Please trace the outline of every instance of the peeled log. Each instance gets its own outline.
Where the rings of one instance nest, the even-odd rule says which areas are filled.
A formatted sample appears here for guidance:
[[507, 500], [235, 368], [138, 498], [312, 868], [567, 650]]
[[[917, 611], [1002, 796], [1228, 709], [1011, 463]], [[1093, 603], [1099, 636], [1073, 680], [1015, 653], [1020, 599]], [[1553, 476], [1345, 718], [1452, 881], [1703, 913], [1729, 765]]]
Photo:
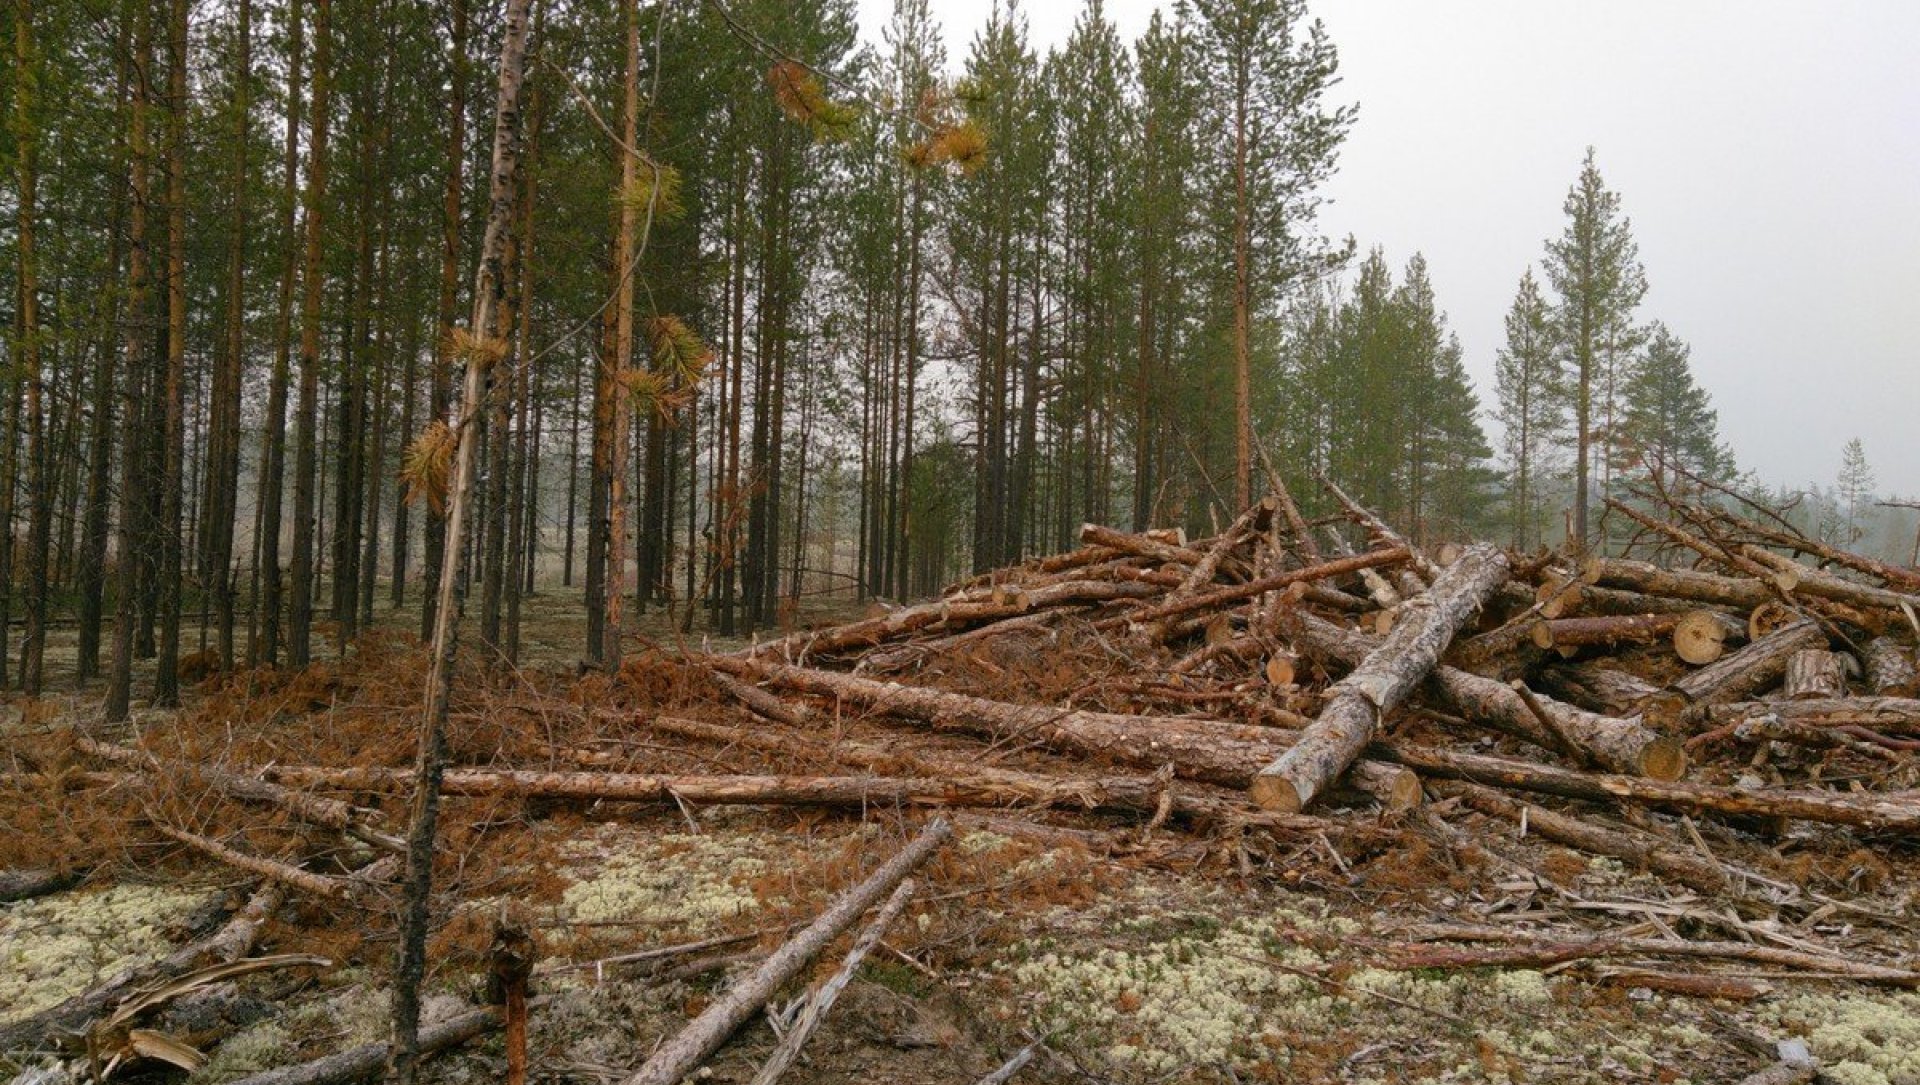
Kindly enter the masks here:
[[1846, 694], [1844, 673], [1841, 658], [1837, 653], [1823, 649], [1801, 649], [1788, 657], [1782, 684], [1782, 695], [1789, 700], [1828, 699], [1842, 697]]
[[[1682, 778], [1688, 768], [1683, 744], [1644, 726], [1637, 719], [1611, 718], [1536, 695], [1535, 701], [1557, 726], [1610, 770], [1664, 780]], [[1523, 739], [1544, 749], [1559, 750], [1559, 743], [1539, 722], [1521, 695], [1502, 682], [1444, 665], [1436, 666], [1423, 691], [1456, 714]], [[1299, 645], [1318, 656], [1349, 666], [1356, 664], [1379, 643], [1308, 614], [1301, 614]]]
[[1883, 636], [1869, 641], [1862, 650], [1862, 661], [1867, 689], [1878, 697], [1913, 697], [1920, 689], [1920, 676], [1917, 672], [1912, 652], [1891, 637]]
[[1506, 556], [1493, 547], [1479, 546], [1469, 549], [1454, 565], [1443, 571], [1428, 592], [1409, 601], [1393, 633], [1347, 676], [1329, 690], [1331, 697], [1317, 719], [1302, 732], [1299, 740], [1256, 777], [1249, 793], [1262, 808], [1292, 812], [1302, 810], [1353, 762], [1377, 730], [1383, 715], [1398, 706], [1432, 669], [1458, 632], [1510, 575]]
[[1672, 642], [1676, 655], [1685, 662], [1697, 666], [1703, 666], [1715, 662], [1726, 654], [1728, 644], [1744, 642], [1747, 638], [1747, 630], [1745, 626], [1722, 612], [1704, 609], [1691, 611], [1679, 619], [1672, 629]]

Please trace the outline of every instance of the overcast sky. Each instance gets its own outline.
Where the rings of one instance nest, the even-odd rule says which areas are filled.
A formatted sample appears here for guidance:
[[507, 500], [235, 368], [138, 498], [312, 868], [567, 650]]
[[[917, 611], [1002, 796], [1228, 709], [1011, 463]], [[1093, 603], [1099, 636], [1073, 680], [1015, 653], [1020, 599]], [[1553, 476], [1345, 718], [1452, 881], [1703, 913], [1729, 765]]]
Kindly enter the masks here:
[[[1833, 482], [1845, 441], [1860, 436], [1884, 493], [1920, 494], [1920, 1], [1785, 3], [1763, 0], [1584, 2], [1569, 0], [1309, 0], [1340, 51], [1345, 96], [1362, 107], [1321, 218], [1326, 233], [1384, 247], [1395, 266], [1422, 250], [1485, 404], [1492, 401], [1493, 358], [1519, 275], [1562, 227], [1561, 203], [1591, 143], [1606, 182], [1622, 195], [1651, 285], [1640, 316], [1661, 319], [1693, 347], [1693, 363], [1740, 463], [1779, 483]], [[932, 0], [957, 67], [992, 0]], [[1081, 5], [1076, 0], [1024, 5], [1037, 49], [1064, 42]], [[1130, 41], [1145, 27], [1154, 0], [1108, 0], [1107, 11]], [[892, 0], [860, 0], [864, 30], [876, 42]]]

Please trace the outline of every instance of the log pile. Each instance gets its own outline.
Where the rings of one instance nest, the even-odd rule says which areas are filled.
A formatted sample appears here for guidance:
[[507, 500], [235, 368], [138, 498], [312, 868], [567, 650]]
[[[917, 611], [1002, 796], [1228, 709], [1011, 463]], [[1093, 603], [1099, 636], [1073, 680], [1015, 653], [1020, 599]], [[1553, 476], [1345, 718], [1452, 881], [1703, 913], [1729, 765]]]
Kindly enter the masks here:
[[[1464, 913], [1437, 924], [1431, 902], [1398, 938], [1364, 947], [1378, 968], [1544, 967], [1629, 958], [1609, 971], [1663, 991], [1752, 998], [1754, 967], [1895, 987], [1920, 986], [1920, 960], [1870, 936], [1911, 922], [1882, 904], [1854, 899], [1784, 858], [1783, 847], [1829, 860], [1866, 855], [1907, 863], [1920, 828], [1919, 572], [1862, 559], [1711, 506], [1617, 507], [1642, 532], [1626, 555], [1515, 554], [1486, 545], [1420, 547], [1329, 482], [1348, 534], [1306, 521], [1284, 491], [1254, 505], [1211, 539], [1086, 525], [1078, 549], [981, 574], [931, 600], [719, 652], [657, 651], [604, 686], [620, 704], [567, 705], [591, 735], [630, 744], [621, 756], [555, 738], [454, 763], [442, 782], [450, 802], [524, 802], [526, 810], [657, 807], [689, 818], [701, 806], [807, 808], [928, 825], [885, 872], [850, 891], [635, 1071], [632, 1081], [677, 1081], [694, 1070], [832, 941], [894, 892], [762, 1074], [776, 1077], [914, 891], [906, 877], [947, 839], [946, 818], [1044, 842], [1075, 841], [1120, 858], [1214, 876], [1258, 877], [1283, 857], [1326, 852], [1344, 874], [1351, 843], [1413, 833], [1456, 853], [1525, 864], [1497, 841], [1519, 836], [1619, 863], [1692, 900], [1716, 899], [1711, 922], [1693, 933], [1586, 917], [1568, 929], [1505, 929]], [[364, 870], [321, 873], [204, 828], [168, 823], [165, 803], [143, 803], [151, 833], [284, 893], [372, 911], [392, 875], [395, 841], [380, 826], [415, 786], [402, 758], [191, 766], [160, 747], [79, 735], [71, 746], [90, 780], [129, 790], [185, 780], [233, 805], [269, 811], [313, 836], [351, 837], [372, 857]], [[111, 991], [48, 1014], [74, 1030], [115, 1002]], [[59, 888], [52, 872], [0, 879], [11, 896]], [[1850, 940], [1828, 943], [1807, 923], [1839, 914]], [[483, 1032], [499, 1016], [483, 1009], [458, 1026]], [[647, 691], [656, 680], [681, 691], [669, 700]]]

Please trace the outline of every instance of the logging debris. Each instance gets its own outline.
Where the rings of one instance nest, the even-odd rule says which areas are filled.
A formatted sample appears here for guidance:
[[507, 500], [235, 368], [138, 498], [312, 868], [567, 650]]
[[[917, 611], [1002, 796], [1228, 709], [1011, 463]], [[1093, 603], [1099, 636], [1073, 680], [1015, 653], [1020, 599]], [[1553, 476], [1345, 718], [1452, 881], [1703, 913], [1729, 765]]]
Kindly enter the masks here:
[[[1643, 535], [1621, 556], [1521, 555], [1482, 545], [1423, 547], [1332, 486], [1352, 535], [1315, 538], [1287, 495], [1261, 500], [1212, 539], [1086, 526], [1080, 549], [980, 575], [939, 598], [707, 653], [672, 644], [633, 653], [618, 673], [471, 669], [453, 699], [429, 1046], [488, 1074], [502, 1017], [516, 1035], [506, 1072], [550, 1080], [678, 1081], [704, 1064], [743, 1080], [842, 1080], [898, 1065], [940, 1080], [1063, 1078], [1301, 1080], [1377, 1077], [1380, 1045], [1411, 1051], [1408, 1080], [1444, 1078], [1464, 1058], [1517, 1080], [1546, 1063], [1651, 1080], [1659, 1062], [1780, 1075], [1694, 1004], [1737, 1007], [1751, 1028], [1801, 1037], [1830, 1079], [1896, 1085], [1916, 1077], [1915, 843], [1920, 831], [1920, 709], [1909, 603], [1920, 576], [1698, 507], [1634, 512]], [[0, 866], [0, 948], [32, 965], [7, 972], [0, 1027], [16, 1065], [75, 1075], [86, 1065], [203, 1051], [215, 1080], [348, 1082], [377, 1073], [385, 1055], [378, 1014], [342, 1015], [344, 991], [379, 1005], [392, 932], [394, 823], [413, 785], [408, 732], [422, 661], [398, 639], [371, 636], [350, 663], [226, 676], [174, 716], [147, 716], [140, 730], [9, 735]], [[1584, 1051], [1513, 1021], [1466, 1042], [1458, 1023], [1507, 1013], [1622, 1028], [1646, 1004], [1664, 1008], [1651, 1038]], [[138, 1001], [165, 980], [207, 974], [258, 1003], [256, 1017], [186, 1027], [174, 1009]], [[155, 913], [89, 963], [75, 943], [127, 924], [128, 908]], [[477, 983], [512, 960], [507, 1012], [481, 1008]], [[254, 952], [334, 967], [204, 971]], [[213, 884], [255, 886], [190, 924], [183, 917]], [[102, 916], [61, 931], [60, 901], [94, 901]]]

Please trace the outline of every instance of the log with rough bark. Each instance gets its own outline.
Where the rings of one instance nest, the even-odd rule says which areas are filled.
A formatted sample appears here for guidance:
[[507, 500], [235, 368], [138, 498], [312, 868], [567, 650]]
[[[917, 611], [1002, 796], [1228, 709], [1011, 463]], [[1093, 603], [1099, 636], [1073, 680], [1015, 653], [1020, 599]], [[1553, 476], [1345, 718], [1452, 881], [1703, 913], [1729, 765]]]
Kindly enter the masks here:
[[1434, 933], [1441, 937], [1501, 943], [1492, 949], [1481, 949], [1426, 943], [1394, 947], [1384, 966], [1395, 969], [1505, 967], [1539, 968], [1574, 960], [1619, 956], [1669, 956], [1739, 961], [1827, 974], [1836, 974], [1867, 982], [1905, 988], [1920, 986], [1920, 972], [1870, 963], [1850, 957], [1741, 942], [1697, 941], [1669, 938], [1603, 936], [1568, 939], [1547, 934], [1486, 927], [1466, 926], [1440, 929]]
[[[1685, 775], [1687, 763], [1683, 745], [1646, 727], [1637, 720], [1608, 717], [1537, 695], [1535, 701], [1576, 743], [1613, 771], [1662, 779], [1677, 779]], [[1543, 727], [1523, 697], [1505, 683], [1443, 664], [1436, 667], [1422, 689], [1453, 713], [1523, 739], [1545, 749], [1560, 749], [1554, 735]], [[1352, 667], [1378, 647], [1378, 642], [1307, 613], [1298, 617], [1299, 646], [1324, 660]]]
[[1097, 623], [1096, 628], [1117, 628], [1129, 624], [1141, 625], [1200, 611], [1210, 611], [1295, 584], [1347, 575], [1365, 568], [1377, 568], [1404, 561], [1409, 553], [1404, 548], [1368, 552], [1354, 557], [1336, 559], [1317, 565], [1266, 576], [1244, 583], [1211, 590], [1176, 602], [1152, 605]]
[[811, 993], [801, 1013], [752, 1079], [751, 1085], [773, 1085], [797, 1059], [801, 1050], [844, 989], [852, 980], [860, 965], [903, 911], [915, 890], [916, 884], [911, 877], [900, 883], [875, 916], [862, 930], [837, 971]]
[[1678, 616], [1667, 614], [1631, 614], [1559, 618], [1532, 623], [1529, 634], [1535, 645], [1543, 649], [1557, 649], [1565, 653], [1578, 648], [1597, 646], [1610, 647], [1624, 644], [1647, 643], [1669, 635], [1679, 620]]
[[1806, 648], [1793, 652], [1787, 659], [1782, 681], [1781, 696], [1789, 700], [1817, 700], [1838, 698], [1846, 696], [1846, 682], [1841, 657], [1838, 653], [1818, 648]]
[[[359, 1046], [305, 1063], [266, 1071], [230, 1081], [227, 1085], [348, 1085], [373, 1079], [385, 1069], [390, 1049], [386, 1042], [378, 1042]], [[423, 1058], [445, 1052], [501, 1027], [505, 1017], [500, 1007], [486, 1007], [462, 1013], [422, 1027], [418, 1033], [417, 1054]]]
[[1672, 644], [1676, 655], [1687, 664], [1702, 666], [1715, 662], [1725, 655], [1729, 646], [1747, 641], [1747, 625], [1720, 611], [1696, 608], [1681, 616], [1672, 629]]
[[1667, 569], [1646, 562], [1606, 557], [1593, 557], [1583, 566], [1581, 578], [1585, 583], [1605, 587], [1625, 589], [1649, 595], [1696, 601], [1746, 610], [1773, 601], [1776, 597], [1768, 585], [1755, 577], [1730, 577], [1691, 570]]
[[154, 827], [162, 834], [227, 865], [326, 899], [345, 898], [352, 890], [352, 884], [344, 879], [325, 876], [274, 860], [240, 851], [205, 837], [163, 824]]
[[1712, 514], [1770, 545], [1819, 558], [1823, 564], [1836, 565], [1879, 578], [1895, 590], [1920, 591], [1920, 570], [1890, 564], [1790, 532], [1765, 526], [1722, 509], [1714, 509]]
[[1539, 688], [1556, 698], [1603, 714], [1622, 716], [1632, 716], [1647, 700], [1660, 692], [1660, 687], [1638, 676], [1616, 668], [1587, 664], [1576, 665], [1558, 664], [1541, 669], [1535, 679]]
[[1920, 689], [1920, 672], [1917, 672], [1912, 651], [1890, 636], [1880, 636], [1869, 641], [1862, 647], [1861, 656], [1866, 687], [1876, 697], [1913, 697]]
[[1713, 663], [1683, 677], [1649, 700], [1644, 707], [1651, 717], [1662, 719], [1671, 718], [1689, 706], [1739, 700], [1768, 689], [1781, 679], [1792, 655], [1799, 650], [1827, 645], [1826, 634], [1811, 620], [1780, 629]]
[[1920, 608], [1920, 597], [1862, 584], [1795, 561], [1789, 558], [1750, 544], [1743, 544], [1737, 548], [1741, 557], [1775, 572], [1776, 581], [1784, 590], [1830, 600], [1863, 609], [1882, 609], [1898, 612], [1903, 607]]
[[1446, 665], [1503, 682], [1527, 676], [1546, 660], [1545, 650], [1535, 641], [1534, 627], [1542, 623], [1539, 617], [1523, 614], [1493, 629], [1453, 644], [1445, 659]]
[[1576, 578], [1564, 579], [1557, 573], [1540, 586], [1536, 594], [1540, 615], [1546, 618], [1640, 614], [1661, 614], [1682, 615], [1698, 609], [1698, 603], [1690, 600], [1587, 584]]
[[1841, 793], [1809, 790], [1753, 791], [1679, 781], [1660, 781], [1626, 775], [1581, 772], [1512, 759], [1378, 740], [1367, 748], [1376, 757], [1402, 764], [1425, 775], [1596, 802], [1623, 802], [1688, 811], [1747, 817], [1784, 818], [1878, 830], [1911, 832], [1920, 829], [1920, 792]]
[[1509, 798], [1487, 788], [1457, 781], [1435, 781], [1431, 786], [1439, 796], [1457, 796], [1464, 804], [1486, 815], [1502, 817], [1558, 843], [1593, 854], [1615, 858], [1710, 895], [1725, 893], [1734, 883], [1732, 874], [1719, 863], [1704, 857], [1690, 845], [1673, 845], [1650, 835], [1599, 825], [1587, 819]]
[[838, 897], [829, 908], [758, 967], [712, 1003], [686, 1027], [655, 1050], [645, 1063], [624, 1081], [624, 1085], [675, 1085], [713, 1054], [737, 1028], [763, 1007], [776, 991], [800, 973], [835, 938], [897, 886], [949, 839], [952, 830], [946, 821], [936, 820], [865, 880]]
[[1164, 563], [1193, 567], [1205, 560], [1205, 554], [1198, 550], [1156, 538], [1153, 533], [1126, 533], [1095, 523], [1086, 523], [1080, 528], [1079, 537], [1083, 544], [1102, 546]]
[[[719, 657], [712, 664], [784, 689], [824, 697], [1005, 742], [1039, 742], [1057, 750], [1152, 768], [1172, 763], [1178, 776], [1234, 788], [1246, 788], [1258, 770], [1284, 750], [1295, 734], [1277, 729], [1194, 717], [1154, 717], [1010, 703], [828, 671]], [[1396, 767], [1369, 761], [1359, 766], [1356, 786], [1399, 796], [1398, 803], [1417, 802], [1419, 781]], [[1300, 824], [1323, 827], [1318, 819], [1302, 819]]]
[[1772, 701], [1739, 701], [1699, 706], [1684, 713], [1683, 722], [1695, 727], [1716, 727], [1738, 722], [1746, 718], [1771, 715], [1783, 720], [1822, 726], [1857, 726], [1890, 733], [1920, 734], [1920, 699], [1903, 698], [1857, 697], [1790, 702]]
[[[682, 802], [719, 805], [786, 805], [866, 808], [899, 805], [946, 807], [1097, 807], [1109, 805], [1130, 809], [1151, 808], [1165, 788], [1152, 778], [1131, 777], [1019, 780], [975, 774], [945, 779], [865, 776], [682, 775], [516, 770], [448, 769], [442, 783], [443, 794], [463, 796], [508, 796], [554, 800], [660, 803]], [[271, 770], [275, 778], [298, 784], [360, 790], [399, 790], [412, 786], [413, 773], [408, 769], [281, 766]]]
[[1303, 810], [1351, 764], [1378, 730], [1383, 715], [1397, 707], [1428, 674], [1457, 633], [1510, 574], [1505, 555], [1492, 547], [1475, 547], [1444, 571], [1425, 594], [1410, 602], [1406, 616], [1384, 642], [1331, 690], [1331, 696], [1314, 723], [1302, 732], [1299, 740], [1257, 776], [1249, 792], [1261, 808], [1289, 812]]
[[1416, 589], [1405, 594], [1417, 595], [1436, 580], [1441, 570], [1382, 519], [1355, 500], [1324, 474], [1318, 474], [1318, 480], [1341, 505], [1348, 519], [1363, 528], [1374, 543], [1409, 550], [1409, 566], [1419, 580], [1407, 583], [1403, 587]]
[[80, 879], [79, 872], [39, 869], [0, 871], [0, 904], [26, 900], [61, 891], [77, 883]]

